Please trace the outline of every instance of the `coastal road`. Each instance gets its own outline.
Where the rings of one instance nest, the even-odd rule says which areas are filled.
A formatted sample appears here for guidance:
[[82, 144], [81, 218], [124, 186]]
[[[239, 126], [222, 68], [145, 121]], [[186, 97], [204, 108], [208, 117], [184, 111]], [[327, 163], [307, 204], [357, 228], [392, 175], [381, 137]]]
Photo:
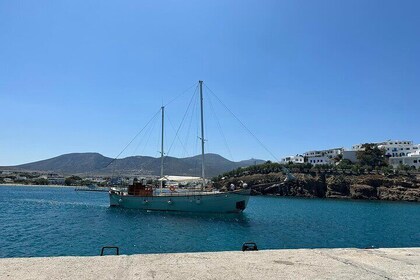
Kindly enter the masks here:
[[0, 279], [127, 279], [224, 279], [369, 279], [420, 279], [420, 248], [394, 248], [390, 249], [315, 249], [271, 250], [244, 252], [237, 251], [227, 252], [157, 254], [86, 257], [56, 257], [34, 258], [6, 258], [0, 259]]

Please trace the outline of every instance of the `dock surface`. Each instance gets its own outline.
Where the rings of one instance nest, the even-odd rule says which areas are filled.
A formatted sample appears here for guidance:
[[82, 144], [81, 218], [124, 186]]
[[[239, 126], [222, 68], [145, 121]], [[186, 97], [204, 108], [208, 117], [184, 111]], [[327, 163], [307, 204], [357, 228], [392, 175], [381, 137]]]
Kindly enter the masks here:
[[315, 249], [271, 250], [243, 252], [239, 251], [196, 253], [153, 254], [83, 257], [8, 258], [0, 259], [0, 279], [123, 279], [127, 280], [134, 279], [250, 279], [394, 279], [420, 279], [420, 248], [394, 248], [390, 249]]

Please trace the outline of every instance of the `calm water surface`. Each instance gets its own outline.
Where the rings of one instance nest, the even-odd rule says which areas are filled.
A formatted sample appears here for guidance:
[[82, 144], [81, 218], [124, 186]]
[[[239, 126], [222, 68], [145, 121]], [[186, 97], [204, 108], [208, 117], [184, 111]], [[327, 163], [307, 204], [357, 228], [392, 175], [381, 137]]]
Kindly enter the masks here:
[[0, 186], [0, 257], [52, 256], [73, 255], [98, 255], [102, 246], [111, 245], [119, 246], [122, 254], [212, 251], [240, 250], [242, 243], [248, 241], [255, 241], [261, 249], [341, 247], [420, 247], [420, 203], [355, 201], [286, 198], [274, 197], [251, 197], [248, 207], [244, 213], [223, 215], [189, 214], [153, 212], [141, 212], [137, 210], [127, 210], [108, 207], [108, 194], [95, 192], [76, 192], [70, 188], [14, 187]]

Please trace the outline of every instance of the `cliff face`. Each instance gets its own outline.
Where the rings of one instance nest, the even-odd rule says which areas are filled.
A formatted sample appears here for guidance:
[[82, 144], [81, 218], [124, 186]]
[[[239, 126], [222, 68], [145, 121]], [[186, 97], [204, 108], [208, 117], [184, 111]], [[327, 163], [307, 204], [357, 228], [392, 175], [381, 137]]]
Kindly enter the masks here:
[[420, 202], [420, 180], [419, 176], [409, 175], [392, 175], [388, 176], [376, 174], [360, 175], [338, 175], [321, 173], [305, 174], [294, 174], [297, 180], [284, 182], [285, 176], [280, 173], [272, 173], [264, 175], [257, 174], [227, 179], [220, 182], [221, 186], [226, 186], [232, 183], [238, 184], [239, 181], [247, 182], [252, 189], [253, 194], [306, 197], [334, 198], [357, 199], [382, 200], [391, 200], [414, 201]]

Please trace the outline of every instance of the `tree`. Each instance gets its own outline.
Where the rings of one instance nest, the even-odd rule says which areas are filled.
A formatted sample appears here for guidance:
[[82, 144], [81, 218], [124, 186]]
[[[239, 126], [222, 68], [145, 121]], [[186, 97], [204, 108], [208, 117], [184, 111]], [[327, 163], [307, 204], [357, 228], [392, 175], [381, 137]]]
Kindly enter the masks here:
[[37, 178], [32, 182], [36, 185], [48, 185], [49, 183], [49, 181], [47, 179], [43, 178]]
[[340, 163], [338, 162], [342, 161], [343, 157], [343, 154], [339, 154], [332, 159], [337, 163]]
[[343, 159], [338, 163], [337, 167], [341, 169], [351, 169], [353, 164], [349, 159]]
[[365, 166], [374, 167], [379, 166], [379, 167], [388, 165], [387, 160], [385, 154], [385, 150], [381, 149], [379, 149], [377, 145], [372, 143], [366, 143], [362, 145], [363, 150], [359, 151], [357, 151], [356, 155], [360, 165]]
[[83, 179], [78, 176], [73, 176], [75, 175], [68, 177], [65, 179], [65, 185], [69, 186], [73, 185], [77, 185], [81, 183], [82, 180]]

